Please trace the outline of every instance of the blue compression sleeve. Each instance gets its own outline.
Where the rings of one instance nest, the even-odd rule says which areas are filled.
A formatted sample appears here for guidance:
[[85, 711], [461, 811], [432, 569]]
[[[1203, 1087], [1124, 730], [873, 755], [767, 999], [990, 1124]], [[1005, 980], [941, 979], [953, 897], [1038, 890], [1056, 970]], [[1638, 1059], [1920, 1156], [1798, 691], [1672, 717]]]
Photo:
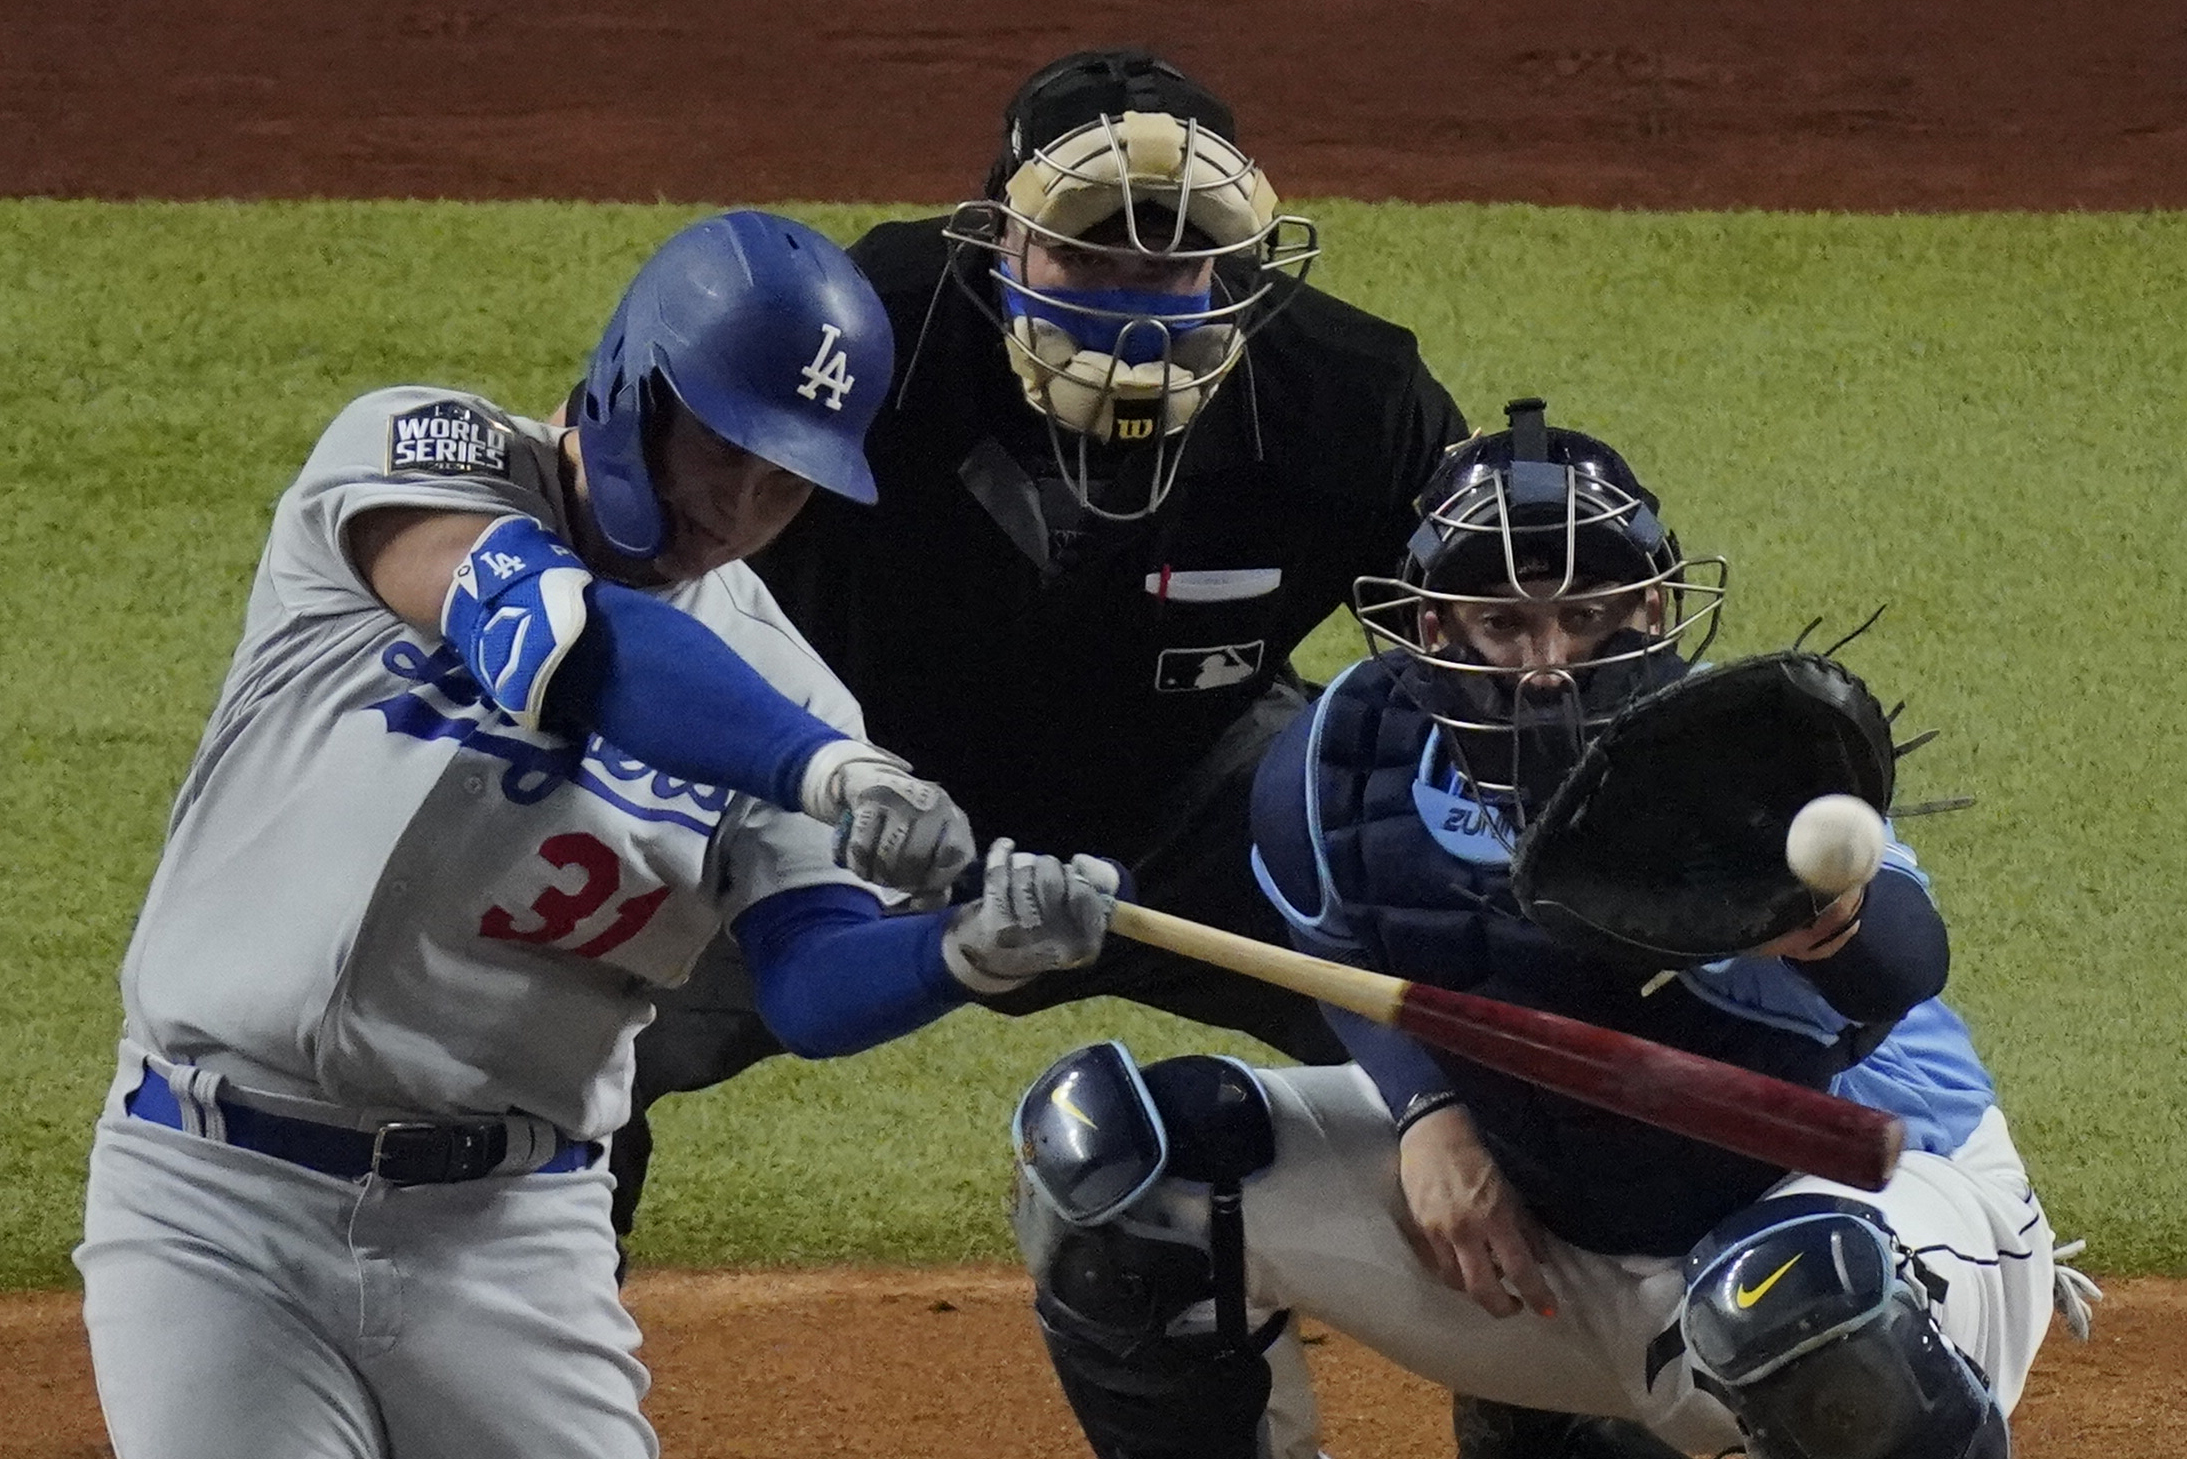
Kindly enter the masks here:
[[1888, 867], [1871, 882], [1859, 912], [1859, 930], [1841, 950], [1826, 960], [1791, 963], [1793, 968], [1808, 979], [1840, 1013], [1863, 1024], [1894, 1021], [1920, 1003], [1941, 993], [1947, 980], [1950, 960], [1949, 940], [1944, 921], [1921, 882], [1910, 873]]
[[1374, 1022], [1347, 1010], [1324, 1004], [1324, 1015], [1357, 1064], [1376, 1086], [1393, 1118], [1401, 1118], [1417, 1096], [1449, 1092], [1453, 1086], [1450, 1078], [1427, 1049], [1406, 1033]]
[[877, 899], [864, 889], [841, 884], [826, 884], [783, 891], [756, 903], [737, 918], [732, 929], [751, 969], [758, 1010], [768, 1027], [791, 1053], [810, 1060], [859, 1052], [926, 1025], [969, 999], [966, 991], [948, 972], [939, 948], [948, 911], [884, 917]]
[[786, 698], [707, 627], [681, 610], [637, 590], [596, 580], [585, 588], [590, 610], [584, 628], [549, 687], [546, 721], [555, 730], [594, 730], [617, 749], [668, 775], [758, 796], [786, 809], [800, 809], [799, 786], [812, 752], [843, 734]]
[[[1411, 1036], [1334, 1005], [1322, 1003], [1322, 1014], [1354, 1060], [1375, 1084], [1393, 1118], [1401, 1118], [1415, 1096], [1448, 1092], [1453, 1084], [1431, 1053]], [[1373, 971], [1368, 958], [1355, 947], [1323, 939], [1294, 925], [1289, 929], [1291, 943], [1301, 952]]]

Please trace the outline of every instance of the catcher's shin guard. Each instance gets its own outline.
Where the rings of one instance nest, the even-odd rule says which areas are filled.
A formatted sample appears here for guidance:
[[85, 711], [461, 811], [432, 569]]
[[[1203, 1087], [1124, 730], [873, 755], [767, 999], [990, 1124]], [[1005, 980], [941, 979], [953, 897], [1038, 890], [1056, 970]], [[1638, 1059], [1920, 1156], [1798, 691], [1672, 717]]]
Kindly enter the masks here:
[[1745, 1429], [1754, 1459], [2009, 1459], [2006, 1422], [1979, 1370], [1942, 1335], [1932, 1310], [1944, 1285], [1896, 1240], [1875, 1208], [1833, 1196], [1808, 1194], [1767, 1199], [1716, 1228], [1687, 1258], [1688, 1293], [1680, 1327], [1698, 1384], [1723, 1400]]
[[[1014, 1120], [1020, 1169], [1014, 1227], [1036, 1284], [1036, 1313], [1062, 1388], [1099, 1459], [1257, 1459], [1272, 1379], [1265, 1353], [1288, 1319], [1282, 1312], [1249, 1331], [1244, 1300], [1241, 1181], [1273, 1159], [1273, 1131], [1259, 1084], [1241, 1063], [1207, 1056], [1173, 1059], [1140, 1071], [1122, 1046], [1111, 1042], [1068, 1055], [1033, 1082]], [[1212, 1330], [1196, 1310], [1213, 1305]]]
[[[1262, 1352], [1229, 1347], [1214, 1333], [1160, 1337], [1117, 1354], [1100, 1334], [1090, 1333], [1079, 1318], [1042, 1295], [1035, 1299], [1041, 1330], [1062, 1389], [1097, 1459], [1260, 1459], [1262, 1419], [1271, 1393], [1271, 1370]], [[1278, 1323], [1266, 1336], [1271, 1342], [1281, 1327]]]

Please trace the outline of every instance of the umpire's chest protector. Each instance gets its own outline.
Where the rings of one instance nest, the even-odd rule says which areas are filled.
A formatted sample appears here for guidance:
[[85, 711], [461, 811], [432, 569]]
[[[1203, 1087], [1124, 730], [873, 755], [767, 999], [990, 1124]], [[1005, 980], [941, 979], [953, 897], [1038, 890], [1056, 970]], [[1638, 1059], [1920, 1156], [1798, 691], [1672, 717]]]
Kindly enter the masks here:
[[[1816, 1087], [1825, 1087], [1842, 1062], [1831, 1045], [1702, 1003], [1676, 982], [1644, 997], [1634, 978], [1562, 946], [1519, 914], [1511, 897], [1508, 850], [1483, 827], [1462, 823], [1480, 809], [1459, 797], [1446, 807], [1420, 790], [1436, 726], [1403, 695], [1393, 665], [1372, 659], [1341, 677], [1316, 708], [1303, 801], [1334, 913], [1379, 971], [1575, 1017]], [[1757, 1197], [1785, 1172], [1601, 1111], [1451, 1056], [1437, 1056], [1500, 1165], [1547, 1227], [1582, 1247], [1612, 1253], [1680, 1254], [1725, 1214]], [[1430, 830], [1429, 812], [1452, 818]]]

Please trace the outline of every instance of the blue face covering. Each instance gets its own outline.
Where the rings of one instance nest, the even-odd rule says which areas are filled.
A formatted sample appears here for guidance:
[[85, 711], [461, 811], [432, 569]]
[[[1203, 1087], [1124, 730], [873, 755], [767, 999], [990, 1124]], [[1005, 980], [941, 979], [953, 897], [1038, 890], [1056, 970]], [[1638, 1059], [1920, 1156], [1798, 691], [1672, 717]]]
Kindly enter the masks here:
[[[1117, 288], [1103, 289], [1043, 288], [1043, 298], [1034, 298], [1007, 286], [1003, 291], [1005, 310], [1013, 317], [1041, 319], [1060, 327], [1083, 348], [1115, 356], [1131, 366], [1159, 360], [1163, 352], [1163, 329], [1143, 326], [1124, 333], [1133, 320], [1080, 313], [1086, 308], [1150, 319], [1165, 327], [1171, 336], [1179, 336], [1201, 325], [1203, 321], [1176, 316], [1202, 314], [1210, 308], [1211, 290], [1205, 289], [1192, 293], [1173, 293]], [[1018, 276], [1006, 259], [1001, 270], [1013, 281]], [[1124, 349], [1118, 350], [1119, 338], [1124, 337]]]

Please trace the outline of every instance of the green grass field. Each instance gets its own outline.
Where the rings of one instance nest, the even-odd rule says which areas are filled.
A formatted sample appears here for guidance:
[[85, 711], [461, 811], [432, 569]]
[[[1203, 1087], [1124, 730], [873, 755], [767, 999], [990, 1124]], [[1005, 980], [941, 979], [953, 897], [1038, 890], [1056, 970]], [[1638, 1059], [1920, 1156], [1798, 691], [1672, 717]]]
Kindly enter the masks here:
[[[1544, 393], [1557, 419], [1617, 442], [1661, 493], [1690, 550], [1733, 560], [1725, 654], [1781, 645], [1818, 613], [1841, 631], [1886, 602], [1884, 623], [1845, 655], [1913, 725], [1946, 731], [1904, 769], [1910, 798], [1972, 792], [1977, 808], [1906, 828], [1933, 871], [1956, 937], [1954, 1000], [1973, 1022], [2056, 1222], [2106, 1272], [2187, 1271], [2186, 837], [2181, 458], [2187, 445], [2187, 217], [1658, 215], [1318, 204], [1329, 256], [1319, 281], [1420, 331], [1430, 361], [1474, 420], [1494, 425], [1508, 396]], [[111, 1068], [115, 971], [178, 782], [226, 662], [270, 506], [332, 411], [365, 388], [410, 379], [474, 388], [516, 410], [543, 414], [566, 387], [629, 272], [691, 210], [538, 204], [115, 205], [0, 202], [0, 340], [11, 386], [0, 420], [0, 1109], [0, 1287], [67, 1282], [89, 1124]], [[1004, 1254], [1005, 1119], [1014, 1091], [1055, 1052], [1116, 1033], [1143, 1056], [1241, 1044], [1129, 1007], [1098, 1002], [1016, 1024], [967, 1012], [886, 1050], [823, 1066], [777, 1060], [723, 1089], [666, 1104], [640, 1259], [691, 1264], [986, 1258]], [[1315, 639], [1305, 667], [1323, 673], [1356, 654], [1356, 636], [1334, 623]], [[885, 210], [808, 206], [793, 210], [846, 240]]]

